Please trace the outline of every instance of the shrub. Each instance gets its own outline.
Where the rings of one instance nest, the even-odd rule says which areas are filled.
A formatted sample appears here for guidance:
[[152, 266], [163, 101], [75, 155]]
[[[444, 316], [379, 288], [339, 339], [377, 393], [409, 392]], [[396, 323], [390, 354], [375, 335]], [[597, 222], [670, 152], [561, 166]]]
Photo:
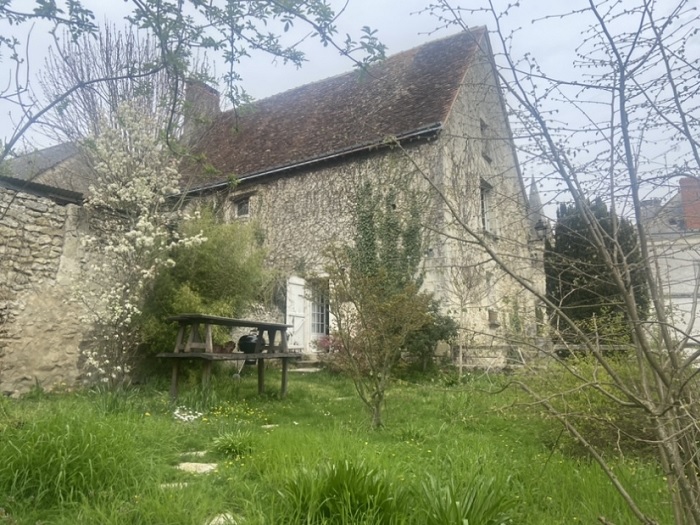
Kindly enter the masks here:
[[[146, 342], [150, 351], [171, 351], [175, 338], [174, 328], [163, 320], [169, 316], [185, 312], [227, 316], [240, 315], [250, 304], [261, 299], [267, 275], [263, 267], [264, 252], [254, 226], [249, 223], [218, 224], [211, 211], [205, 210], [199, 218], [183, 223], [181, 235], [190, 236], [201, 232], [207, 241], [198, 246], [180, 246], [171, 255], [174, 265], [161, 271], [145, 301], [143, 327]], [[225, 342], [228, 338], [228, 332], [222, 329], [214, 335], [218, 342]]]
[[[551, 367], [531, 378], [530, 386], [541, 395], [549, 399], [553, 406], [567, 417], [589, 443], [602, 452], [625, 454], [646, 454], [653, 451], [655, 437], [651, 419], [641, 408], [622, 405], [604, 394], [600, 389], [624, 400], [623, 394], [615, 388], [609, 375], [592, 357], [578, 357], [567, 361], [579, 377], [560, 366]], [[641, 386], [641, 379], [633, 357], [624, 355], [606, 358], [608, 362], [629, 387]], [[557, 430], [557, 438], [546, 438], [550, 443], [571, 454], [587, 454], [583, 445], [567, 434], [560, 437]], [[593, 388], [594, 383], [600, 390]]]
[[430, 476], [421, 486], [421, 504], [419, 508], [423, 518], [420, 522], [426, 525], [503, 525], [513, 522], [508, 513], [514, 506], [514, 500], [508, 497], [506, 484], [499, 481], [493, 477], [487, 477], [479, 472], [465, 483], [459, 483], [451, 479], [444, 483]]
[[407, 337], [405, 346], [405, 350], [422, 372], [428, 371], [434, 364], [433, 360], [437, 346], [440, 341], [451, 342], [457, 335], [457, 324], [450, 316], [441, 314], [440, 309], [439, 302], [434, 300], [430, 303], [426, 323]]
[[280, 492], [283, 520], [279, 523], [336, 524], [345, 524], [349, 523], [386, 524], [402, 522], [406, 517], [404, 513], [408, 494], [401, 488], [391, 483], [386, 473], [369, 467], [363, 463], [355, 464], [345, 461], [341, 463], [332, 463], [323, 465], [314, 470], [302, 469], [288, 481]]

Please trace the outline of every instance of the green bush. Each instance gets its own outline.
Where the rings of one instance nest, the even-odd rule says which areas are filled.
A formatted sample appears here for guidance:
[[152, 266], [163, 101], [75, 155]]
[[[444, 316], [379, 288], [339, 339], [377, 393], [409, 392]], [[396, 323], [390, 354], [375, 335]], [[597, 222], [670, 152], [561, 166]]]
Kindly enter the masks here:
[[451, 342], [457, 335], [457, 324], [450, 316], [441, 314], [439, 302], [432, 300], [428, 310], [427, 322], [418, 329], [412, 332], [406, 339], [405, 352], [411, 357], [414, 367], [424, 373], [434, 367], [434, 357], [437, 346], [440, 341]]
[[[557, 410], [564, 414], [588, 442], [601, 452], [608, 453], [645, 455], [653, 451], [655, 437], [651, 419], [642, 408], [620, 404], [604, 394], [601, 390], [627, 402], [621, 391], [614, 387], [611, 377], [593, 357], [578, 357], [567, 360], [567, 364], [575, 371], [579, 378], [561, 366], [553, 366], [528, 379], [529, 385], [542, 396], [547, 398]], [[622, 355], [607, 358], [607, 362], [630, 388], [635, 389], [641, 386], [641, 375], [634, 358]], [[560, 435], [559, 431], [553, 432], [544, 439], [552, 446], [557, 446], [569, 454], [587, 455], [584, 446], [567, 433]], [[593, 388], [594, 383], [600, 388]]]
[[[164, 320], [169, 316], [184, 313], [199, 313], [234, 317], [241, 314], [251, 304], [262, 299], [265, 284], [269, 279], [263, 264], [265, 254], [260, 245], [260, 239], [255, 226], [250, 223], [221, 224], [216, 221], [211, 211], [205, 211], [200, 218], [183, 223], [182, 229], [185, 234], [192, 236], [201, 231], [207, 240], [200, 245], [177, 248], [171, 255], [174, 265], [161, 271], [145, 301], [142, 330], [147, 347], [151, 352], [171, 351], [175, 337], [175, 328]], [[218, 342], [225, 342], [228, 338], [228, 331], [221, 329], [213, 335]]]

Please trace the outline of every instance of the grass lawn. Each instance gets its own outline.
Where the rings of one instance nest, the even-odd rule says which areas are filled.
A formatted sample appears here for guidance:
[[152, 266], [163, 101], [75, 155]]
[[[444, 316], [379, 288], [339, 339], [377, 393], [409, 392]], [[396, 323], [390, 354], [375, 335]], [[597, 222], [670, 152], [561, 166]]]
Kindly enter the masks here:
[[[579, 523], [594, 524], [601, 515], [617, 525], [636, 522], [596, 465], [586, 458], [566, 455], [555, 444], [559, 431], [556, 424], [521, 406], [512, 407], [520, 395], [511, 391], [496, 395], [484, 392], [501, 378], [475, 377], [460, 385], [437, 378], [416, 383], [397, 382], [388, 393], [384, 429], [372, 432], [369, 418], [348, 380], [324, 373], [291, 375], [288, 398], [280, 401], [275, 395], [257, 396], [254, 369], [238, 385], [223, 374], [214, 375], [211, 389], [201, 392], [194, 377], [183, 387], [176, 407], [168, 398], [166, 383], [118, 392], [91, 391], [47, 395], [38, 391], [20, 400], [0, 399], [0, 524], [203, 524], [226, 512], [240, 524], [291, 523], [462, 524], [462, 511], [469, 506], [472, 525], [508, 523], [553, 525]], [[627, 459], [614, 461], [614, 467], [645, 511], [664, 523], [672, 522], [659, 469], [647, 461]], [[182, 461], [218, 463], [216, 472], [191, 475], [175, 468]], [[280, 379], [270, 370], [267, 388], [273, 393]]]

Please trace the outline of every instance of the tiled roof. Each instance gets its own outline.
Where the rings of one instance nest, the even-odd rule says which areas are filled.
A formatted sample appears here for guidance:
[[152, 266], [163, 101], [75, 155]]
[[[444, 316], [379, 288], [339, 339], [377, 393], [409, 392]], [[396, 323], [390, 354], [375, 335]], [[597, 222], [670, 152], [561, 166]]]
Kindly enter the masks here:
[[23, 180], [32, 180], [64, 161], [74, 156], [78, 153], [78, 148], [72, 143], [64, 143], [28, 153], [6, 161], [6, 167], [13, 177]]
[[404, 137], [430, 128], [435, 129], [444, 123], [468, 67], [486, 30], [479, 28], [468, 33], [462, 32], [392, 56], [364, 71], [354, 71], [290, 90], [255, 103], [236, 114], [232, 111], [223, 113], [199, 139], [199, 152], [204, 153], [207, 161], [219, 171], [208, 175], [202, 169], [190, 182], [190, 189], [224, 182], [233, 174], [240, 179], [296, 166], [341, 154], [365, 149], [380, 144], [388, 137]]

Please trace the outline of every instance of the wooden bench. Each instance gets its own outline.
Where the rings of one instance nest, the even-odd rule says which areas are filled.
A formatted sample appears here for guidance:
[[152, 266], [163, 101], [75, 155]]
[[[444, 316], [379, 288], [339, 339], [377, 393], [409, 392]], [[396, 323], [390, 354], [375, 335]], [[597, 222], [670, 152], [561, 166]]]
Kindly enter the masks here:
[[[172, 370], [170, 394], [174, 398], [178, 398], [179, 364], [183, 359], [192, 360], [200, 360], [202, 364], [202, 382], [205, 386], [210, 383], [212, 361], [222, 361], [256, 360], [258, 372], [258, 391], [261, 395], [265, 390], [265, 361], [269, 359], [280, 359], [282, 363], [282, 372], [281, 397], [286, 396], [288, 379], [288, 362], [293, 359], [299, 359], [301, 354], [287, 352], [287, 329], [290, 325], [199, 314], [187, 313], [167, 318], [171, 322], [176, 322], [180, 325], [173, 353], [159, 353], [157, 357], [172, 360]], [[212, 330], [214, 326], [241, 327], [257, 330], [257, 341], [254, 353], [214, 353]]]

